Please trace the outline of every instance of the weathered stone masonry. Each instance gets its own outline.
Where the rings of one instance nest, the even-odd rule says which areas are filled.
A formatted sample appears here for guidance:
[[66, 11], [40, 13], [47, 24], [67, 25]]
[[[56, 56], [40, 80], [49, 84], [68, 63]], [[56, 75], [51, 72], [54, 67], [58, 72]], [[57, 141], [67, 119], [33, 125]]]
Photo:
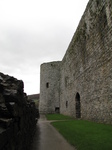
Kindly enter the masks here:
[[41, 93], [40, 97], [41, 101], [39, 105], [40, 109], [40, 113], [52, 113], [59, 112], [59, 103], [60, 91], [59, 87], [60, 81], [60, 61], [57, 62], [45, 63], [41, 65], [41, 82], [40, 80], [41, 88], [40, 86]]
[[[77, 29], [68, 48], [64, 57], [60, 65], [60, 82], [59, 86], [60, 92], [60, 113], [72, 116], [76, 118], [81, 118], [89, 120], [92, 120], [100, 122], [112, 123], [112, 0], [90, 0], [84, 13]], [[42, 100], [44, 99], [40, 99], [40, 104]], [[48, 97], [48, 95], [45, 96]], [[56, 89], [51, 89], [54, 90]]]
[[29, 102], [27, 96], [24, 92], [24, 85], [22, 81], [10, 76], [0, 73], [0, 150], [29, 150], [36, 127], [37, 118], [36, 114], [36, 110], [34, 102], [30, 101]]

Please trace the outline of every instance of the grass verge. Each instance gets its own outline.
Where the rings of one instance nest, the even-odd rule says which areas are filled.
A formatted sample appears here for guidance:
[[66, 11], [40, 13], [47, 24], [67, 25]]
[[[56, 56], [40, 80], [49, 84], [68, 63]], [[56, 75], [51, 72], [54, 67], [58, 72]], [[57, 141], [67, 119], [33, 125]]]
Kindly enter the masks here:
[[71, 117], [62, 115], [63, 114], [47, 114], [46, 117], [48, 120], [68, 120], [73, 119]]
[[[66, 120], [66, 121], [53, 122], [52, 124], [64, 137], [69, 143], [76, 147], [77, 150], [112, 150], [112, 126], [110, 125], [101, 124], [88, 121], [80, 120], [70, 120], [70, 119], [68, 116], [69, 121]], [[58, 120], [58, 116], [60, 119], [59, 120], [63, 120], [64, 116], [59, 115], [59, 117], [56, 113], [56, 118], [55, 115], [50, 116], [51, 119], [52, 117], [52, 120]], [[49, 118], [48, 115], [47, 118]], [[64, 117], [66, 118], [66, 116]], [[62, 116], [62, 119], [61, 118]]]

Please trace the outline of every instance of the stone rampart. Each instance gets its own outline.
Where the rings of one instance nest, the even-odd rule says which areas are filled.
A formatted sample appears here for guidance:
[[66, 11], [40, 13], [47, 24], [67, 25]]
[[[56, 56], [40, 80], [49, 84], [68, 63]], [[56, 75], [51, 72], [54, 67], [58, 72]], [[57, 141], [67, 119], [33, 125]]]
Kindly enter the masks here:
[[[53, 69], [51, 66], [49, 71], [46, 66], [46, 70], [41, 73], [41, 78], [48, 79], [56, 82], [59, 86], [56, 87], [56, 92], [59, 88], [59, 101], [60, 113], [78, 118], [112, 124], [112, 0], [90, 0], [84, 13], [77, 29], [73, 37], [67, 50], [65, 55], [60, 63], [60, 73], [56, 74], [58, 68]], [[43, 110], [47, 110], [50, 107], [51, 110], [55, 108], [52, 106], [54, 95], [55, 87], [54, 85], [52, 89], [48, 88], [49, 92], [46, 92], [45, 86], [45, 82], [41, 82], [41, 86], [40, 96], [43, 92], [45, 96], [40, 98], [42, 104], [43, 102]], [[60, 83], [57, 82], [58, 79]], [[50, 62], [48, 65], [49, 66]], [[52, 77], [53, 74], [53, 79]]]
[[[86, 119], [102, 122], [112, 123], [112, 1], [110, 0], [90, 0], [84, 14], [74, 35], [66, 53], [62, 61], [61, 76], [61, 80], [60, 82], [61, 86], [60, 105], [60, 109], [61, 113], [72, 116], [77, 117], [77, 94], [79, 95], [78, 97], [80, 106], [79, 112], [81, 118]], [[67, 102], [67, 107], [66, 105]]]

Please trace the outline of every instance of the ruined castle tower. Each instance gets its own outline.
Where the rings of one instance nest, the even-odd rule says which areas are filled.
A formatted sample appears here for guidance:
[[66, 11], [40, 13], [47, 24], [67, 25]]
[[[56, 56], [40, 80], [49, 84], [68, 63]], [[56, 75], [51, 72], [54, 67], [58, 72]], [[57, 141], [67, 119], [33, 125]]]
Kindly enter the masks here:
[[40, 89], [40, 102], [39, 107], [40, 113], [52, 113], [59, 112], [59, 104], [60, 88], [60, 61], [56, 62], [45, 63], [41, 65], [41, 75], [40, 86], [41, 84]]

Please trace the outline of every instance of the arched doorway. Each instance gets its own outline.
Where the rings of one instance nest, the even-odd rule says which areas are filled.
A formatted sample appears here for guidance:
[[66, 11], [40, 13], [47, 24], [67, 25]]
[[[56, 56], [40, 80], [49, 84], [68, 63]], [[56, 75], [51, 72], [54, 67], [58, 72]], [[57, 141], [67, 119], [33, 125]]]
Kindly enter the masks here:
[[81, 118], [81, 109], [80, 96], [78, 92], [77, 91], [75, 99], [76, 105], [76, 118]]

